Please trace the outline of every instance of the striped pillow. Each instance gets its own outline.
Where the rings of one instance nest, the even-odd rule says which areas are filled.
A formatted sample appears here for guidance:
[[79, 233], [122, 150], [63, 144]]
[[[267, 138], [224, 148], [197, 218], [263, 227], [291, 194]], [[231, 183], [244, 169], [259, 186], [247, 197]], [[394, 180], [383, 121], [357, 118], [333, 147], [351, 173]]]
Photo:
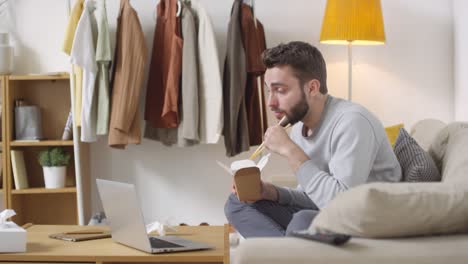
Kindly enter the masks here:
[[411, 182], [418, 182], [441, 181], [441, 176], [437, 167], [429, 154], [419, 146], [417, 142], [412, 138], [404, 128], [401, 128], [394, 147], [394, 151], [402, 169], [403, 176], [402, 181]]

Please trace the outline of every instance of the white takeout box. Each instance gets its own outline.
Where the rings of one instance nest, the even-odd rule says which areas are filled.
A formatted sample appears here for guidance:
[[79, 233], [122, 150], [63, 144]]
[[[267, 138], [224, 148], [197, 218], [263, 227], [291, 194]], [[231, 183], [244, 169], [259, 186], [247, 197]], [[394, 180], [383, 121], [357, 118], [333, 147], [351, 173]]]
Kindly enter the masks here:
[[217, 161], [218, 165], [223, 168], [226, 172], [234, 177], [234, 183], [236, 190], [237, 196], [239, 200], [244, 202], [249, 201], [256, 201], [261, 199], [261, 172], [268, 162], [269, 158], [271, 154], [269, 153], [260, 159], [258, 163], [256, 163], [252, 160], [248, 159], [244, 160], [240, 160], [232, 162], [230, 167], [228, 167], [221, 162]]
[[222, 168], [230, 175], [234, 176], [236, 172], [237, 171], [244, 168], [256, 167], [261, 171], [262, 171], [264, 167], [265, 167], [269, 160], [271, 153], [268, 153], [261, 158], [258, 163], [256, 163], [252, 160], [248, 159], [242, 160], [238, 160], [231, 163], [230, 167], [227, 166], [223, 163], [217, 160], [217, 164]]
[[4, 253], [19, 252], [26, 252], [26, 241], [27, 235], [26, 230], [19, 226], [13, 222], [8, 221], [0, 225], [0, 252]]

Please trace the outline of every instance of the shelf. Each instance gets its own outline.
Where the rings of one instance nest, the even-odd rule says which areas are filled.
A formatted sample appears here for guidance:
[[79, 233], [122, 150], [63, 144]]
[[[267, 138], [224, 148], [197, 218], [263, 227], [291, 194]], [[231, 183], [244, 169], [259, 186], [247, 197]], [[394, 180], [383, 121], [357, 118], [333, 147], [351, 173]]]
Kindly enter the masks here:
[[[3, 198], [6, 207], [16, 210], [15, 222], [19, 225], [30, 222], [41, 224], [84, 224], [85, 219], [89, 218], [91, 213], [90, 201], [81, 195], [91, 193], [91, 181], [86, 181], [77, 188], [76, 184], [81, 178], [81, 170], [89, 175], [90, 171], [88, 160], [89, 146], [85, 144], [74, 144], [73, 140], [62, 140], [63, 131], [72, 106], [72, 100], [70, 90], [70, 80], [74, 77], [65, 71], [58, 72], [20, 73], [9, 75], [0, 76], [0, 90], [2, 101], [2, 111], [5, 115], [2, 119], [3, 129], [2, 133], [3, 143], [2, 155], [4, 183], [9, 183], [4, 186], [3, 195], [0, 191], [0, 198]], [[43, 150], [50, 147], [62, 147], [71, 155], [69, 164], [66, 169], [66, 183], [69, 187], [54, 189], [45, 189], [43, 175], [43, 169], [38, 160], [38, 154]], [[27, 105], [37, 105], [41, 111], [42, 140], [23, 140], [15, 135], [15, 105], [18, 99], [23, 99]], [[26, 178], [30, 188], [18, 190], [14, 189], [14, 177], [11, 162], [12, 157], [11, 150], [22, 151]]]
[[18, 195], [21, 194], [44, 194], [63, 193], [76, 193], [76, 187], [71, 187], [52, 189], [48, 189], [41, 187], [43, 188], [30, 188], [18, 190], [12, 190], [12, 194]]
[[59, 74], [53, 74], [49, 75], [45, 74], [41, 75], [42, 74], [18, 75], [12, 75], [8, 76], [8, 79], [11, 80], [57, 80], [68, 80], [69, 78], [69, 74], [67, 73], [63, 73]]
[[10, 145], [13, 147], [30, 146], [73, 146], [73, 141], [71, 140], [46, 140], [36, 141], [30, 140], [32, 141], [24, 140], [14, 140], [16, 141], [12, 141]]

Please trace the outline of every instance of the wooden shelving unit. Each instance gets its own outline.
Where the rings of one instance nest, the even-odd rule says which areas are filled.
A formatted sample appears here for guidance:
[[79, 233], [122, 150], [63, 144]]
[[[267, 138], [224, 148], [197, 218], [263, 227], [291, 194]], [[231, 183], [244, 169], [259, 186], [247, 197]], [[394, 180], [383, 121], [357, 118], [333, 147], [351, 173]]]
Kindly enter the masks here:
[[11, 141], [10, 146], [15, 147], [20, 147], [25, 146], [23, 147], [32, 146], [73, 146], [74, 144], [72, 140], [51, 140], [31, 141], [25, 141], [21, 140], [19, 141], [13, 140], [15, 141]]
[[32, 188], [17, 190], [12, 190], [12, 194], [14, 195], [23, 194], [42, 194], [61, 193], [76, 193], [76, 188], [74, 187], [68, 187], [64, 188], [53, 189], [37, 188]]
[[46, 75], [48, 74], [42, 75], [34, 75], [36, 74], [30, 75], [11, 75], [7, 78], [10, 80], [16, 81], [17, 80], [49, 80], [53, 81], [60, 80], [69, 80], [70, 77], [69, 77], [68, 73], [61, 73], [57, 74], [52, 74]]
[[[2, 123], [2, 137], [4, 185], [4, 195], [7, 207], [15, 210], [17, 215], [12, 219], [19, 225], [30, 222], [37, 224], [79, 224], [80, 215], [85, 211], [89, 211], [89, 204], [84, 204], [79, 197], [89, 196], [90, 184], [77, 186], [77, 182], [89, 183], [89, 179], [88, 156], [88, 148], [86, 144], [81, 143], [77, 140], [61, 140], [63, 131], [72, 103], [69, 74], [56, 74], [54, 75], [10, 75], [2, 77], [3, 116]], [[66, 151], [72, 154], [72, 161], [67, 167], [66, 187], [57, 189], [45, 189], [42, 168], [37, 159], [38, 153], [46, 148], [62, 146]], [[42, 133], [47, 140], [34, 141], [16, 140], [14, 132], [14, 101], [21, 98], [29, 104], [39, 106], [41, 111]], [[19, 150], [23, 151], [29, 188], [16, 190], [13, 177], [10, 150]]]
[[4, 97], [6, 84], [6, 77], [2, 75], [0, 75], [0, 94], [1, 110], [2, 114], [1, 115], [2, 119], [1, 121], [2, 127], [0, 132], [1, 132], [1, 140], [0, 144], [2, 153], [1, 158], [2, 169], [0, 173], [2, 173], [2, 177], [0, 191], [0, 208], [6, 208], [8, 205], [8, 195], [5, 187], [8, 186], [8, 177], [5, 177], [6, 173], [5, 174], [6, 168], [6, 158], [4, 154], [5, 146], [5, 142], [4, 138], [5, 132], [5, 128], [3, 118], [5, 111]]

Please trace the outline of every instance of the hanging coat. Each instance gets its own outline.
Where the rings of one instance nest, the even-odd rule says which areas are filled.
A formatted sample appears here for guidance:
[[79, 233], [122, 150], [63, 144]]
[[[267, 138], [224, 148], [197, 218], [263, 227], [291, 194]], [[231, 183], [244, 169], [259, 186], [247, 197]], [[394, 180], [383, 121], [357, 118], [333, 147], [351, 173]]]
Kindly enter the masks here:
[[145, 118], [147, 125], [151, 125], [154, 128], [174, 128], [178, 126], [179, 122], [179, 113], [178, 106], [180, 83], [182, 60], [182, 51], [183, 41], [181, 37], [180, 26], [180, 17], [176, 17], [177, 9], [177, 0], [161, 0], [157, 6], [157, 19], [153, 43], [153, 48], [146, 95]]
[[178, 128], [154, 128], [148, 124], [145, 127], [145, 138], [160, 141], [165, 145], [169, 146], [175, 144], [181, 147], [191, 146], [199, 143], [199, 102], [198, 71], [197, 38], [197, 34], [195, 26], [195, 20], [192, 11], [188, 5], [184, 4], [181, 15], [182, 35], [184, 41], [182, 57], [182, 77], [180, 98], [181, 110], [179, 116], [180, 123]]
[[81, 124], [81, 141], [86, 142], [93, 142], [97, 140], [96, 133], [96, 119], [97, 109], [95, 91], [95, 86], [97, 71], [97, 66], [95, 54], [97, 35], [97, 27], [94, 12], [96, 8], [94, 0], [86, 0], [83, 12], [77, 26], [70, 58], [72, 63], [80, 66], [83, 70], [82, 95]]
[[242, 0], [235, 0], [234, 2], [228, 27], [227, 44], [227, 52], [224, 71], [223, 88], [224, 118], [224, 133], [226, 152], [226, 156], [233, 156], [245, 151], [249, 150], [249, 139], [247, 118], [245, 102], [246, 65], [244, 48], [243, 48], [240, 16]]
[[[75, 4], [71, 11], [69, 19], [67, 25], [65, 33], [64, 41], [62, 47], [62, 51], [69, 55], [70, 55], [74, 40], [77, 26], [83, 11], [84, 7], [84, 0], [78, 0]], [[76, 65], [72, 65], [72, 73], [70, 77], [73, 84], [74, 103], [73, 104], [74, 110], [73, 121], [76, 126], [81, 126], [82, 89], [82, 85], [83, 73], [82, 68]]]
[[222, 134], [223, 126], [223, 93], [221, 71], [216, 40], [211, 20], [205, 9], [198, 0], [190, 0], [191, 8], [194, 14], [197, 28], [197, 41], [198, 63], [199, 99], [200, 105], [199, 109], [200, 113], [199, 134], [201, 143], [212, 144], [216, 144]]
[[97, 26], [98, 30], [98, 35], [96, 49], [96, 60], [98, 68], [97, 79], [97, 122], [96, 131], [97, 135], [105, 135], [108, 133], [109, 125], [109, 108], [110, 104], [109, 91], [109, 67], [112, 59], [110, 39], [105, 1], [99, 1], [96, 13]]
[[[243, 3], [241, 13], [242, 39], [246, 57], [246, 64], [247, 76], [245, 92], [245, 98], [247, 113], [249, 137], [250, 146], [262, 144], [263, 136], [268, 127], [265, 104], [264, 91], [264, 79], [263, 77], [266, 69], [261, 59], [262, 52], [266, 49], [265, 35], [263, 25], [257, 20], [255, 24], [253, 13], [251, 7]], [[261, 81], [259, 86], [258, 77]]]
[[117, 24], [116, 49], [114, 61], [115, 65], [115, 73], [113, 83], [111, 106], [111, 112], [108, 143], [111, 147], [120, 148], [124, 148], [128, 144], [139, 144], [141, 141], [141, 135], [139, 107], [139, 103], [147, 59], [147, 49], [145, 42], [143, 31], [136, 12], [131, 6], [128, 0], [121, 0], [120, 5], [120, 9]]

